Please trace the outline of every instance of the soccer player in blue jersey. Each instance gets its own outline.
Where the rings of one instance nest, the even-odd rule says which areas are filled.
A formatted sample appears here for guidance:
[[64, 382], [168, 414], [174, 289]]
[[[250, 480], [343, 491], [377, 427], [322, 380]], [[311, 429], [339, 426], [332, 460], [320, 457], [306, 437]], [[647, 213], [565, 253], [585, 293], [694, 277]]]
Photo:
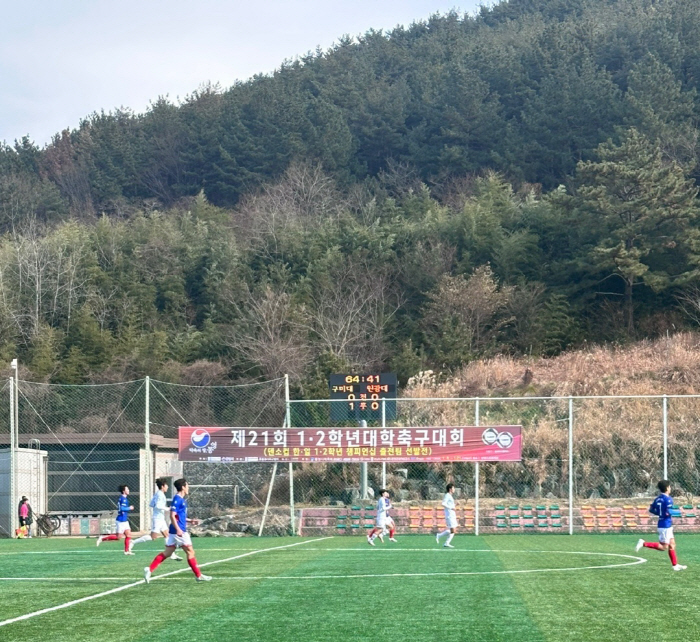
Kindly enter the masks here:
[[186, 497], [188, 493], [188, 482], [183, 478], [174, 482], [177, 493], [173, 499], [170, 509], [170, 515], [171, 521], [169, 529], [169, 533], [164, 552], [158, 554], [149, 567], [144, 567], [144, 576], [146, 583], [150, 582], [152, 572], [179, 547], [186, 553], [188, 563], [195, 575], [197, 581], [211, 581], [211, 577], [201, 573], [195, 557], [195, 552], [191, 542], [190, 535], [187, 531], [187, 516], [187, 504]]
[[669, 555], [674, 571], [686, 570], [687, 566], [678, 564], [675, 549], [676, 548], [672, 525], [671, 510], [673, 507], [673, 500], [670, 496], [670, 482], [667, 480], [660, 480], [657, 486], [660, 492], [649, 508], [649, 512], [658, 516], [658, 525], [659, 543], [653, 542], [647, 542], [643, 539], [639, 539], [635, 549], [637, 552], [643, 547], [664, 551], [668, 550]]
[[131, 537], [130, 525], [128, 519], [128, 513], [134, 509], [134, 506], [130, 504], [128, 499], [129, 489], [126, 485], [119, 486], [120, 495], [118, 501], [118, 511], [116, 521], [116, 534], [102, 535], [97, 539], [96, 546], [98, 546], [104, 541], [110, 541], [117, 540], [125, 538], [125, 546], [124, 555], [135, 555], [130, 549]]

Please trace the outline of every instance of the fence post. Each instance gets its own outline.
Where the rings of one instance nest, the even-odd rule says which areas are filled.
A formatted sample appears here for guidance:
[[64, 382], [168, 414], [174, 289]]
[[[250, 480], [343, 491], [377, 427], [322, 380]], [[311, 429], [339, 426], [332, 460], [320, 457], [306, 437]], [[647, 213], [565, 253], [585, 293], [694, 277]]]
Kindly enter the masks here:
[[16, 493], [15, 482], [16, 465], [15, 460], [16, 445], [15, 440], [15, 398], [14, 381], [11, 377], [9, 381], [10, 403], [10, 458], [9, 462], [10, 484], [10, 494], [9, 505], [10, 517], [9, 522], [10, 530], [9, 537], [14, 537], [17, 527], [18, 516], [15, 506]]
[[[290, 518], [291, 536], [295, 535], [294, 491], [293, 476], [293, 462], [289, 462], [289, 481], [290, 503]], [[289, 383], [289, 379], [288, 374], [285, 374], [285, 425], [287, 429], [291, 428], [291, 423]]]
[[668, 415], [667, 396], [665, 393], [663, 396], [663, 478], [664, 480], [668, 479], [668, 425], [667, 421]]
[[141, 522], [140, 526], [142, 531], [147, 528], [151, 517], [150, 505], [148, 502], [148, 496], [152, 491], [153, 484], [151, 480], [154, 462], [151, 461], [150, 432], [150, 376], [145, 376], [145, 406], [144, 429], [144, 444], [146, 467], [143, 477], [143, 485], [146, 488], [141, 488], [140, 497], [140, 501], [143, 511], [140, 511], [141, 515]]
[[[387, 474], [387, 468], [386, 461], [382, 461], [382, 488], [386, 488], [387, 482], [386, 478]], [[386, 415], [385, 398], [382, 398], [382, 429], [386, 429]]]
[[[479, 536], [479, 521], [480, 517], [479, 504], [479, 463], [477, 460], [475, 463], [475, 536]], [[475, 401], [475, 424], [477, 428], [480, 424], [479, 405], [479, 400], [478, 397]]]
[[573, 536], [573, 490], [574, 482], [573, 459], [573, 397], [569, 396], [569, 432], [568, 437], [569, 453], [569, 534]]

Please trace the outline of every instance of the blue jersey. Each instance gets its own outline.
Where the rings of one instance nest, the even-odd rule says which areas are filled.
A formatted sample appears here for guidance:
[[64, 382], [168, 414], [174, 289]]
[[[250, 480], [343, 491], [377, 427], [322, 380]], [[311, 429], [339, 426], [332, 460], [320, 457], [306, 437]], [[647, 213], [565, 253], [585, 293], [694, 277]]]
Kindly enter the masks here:
[[648, 511], [658, 517], [658, 528], [670, 528], [672, 525], [671, 512], [670, 512], [673, 507], [673, 499], [669, 496], [665, 494], [660, 494], [652, 503]]
[[[187, 501], [180, 495], [176, 494], [173, 498], [170, 510], [176, 513], [177, 522], [182, 532], [186, 531]], [[177, 530], [174, 523], [171, 522], [169, 529], [169, 533], [173, 534], [177, 534]]]
[[118, 503], [118, 512], [116, 520], [118, 522], [124, 522], [128, 521], [128, 515], [130, 508], [128, 497], [123, 494], [119, 496]]

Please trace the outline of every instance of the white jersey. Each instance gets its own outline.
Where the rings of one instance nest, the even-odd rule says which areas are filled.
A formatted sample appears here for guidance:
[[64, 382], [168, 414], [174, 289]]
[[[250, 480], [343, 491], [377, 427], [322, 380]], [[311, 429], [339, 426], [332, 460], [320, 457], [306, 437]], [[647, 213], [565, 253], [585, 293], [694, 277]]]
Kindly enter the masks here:
[[162, 490], [158, 490], [154, 495], [149, 504], [150, 507], [153, 508], [153, 516], [154, 520], [165, 520], [165, 513], [167, 509], [167, 501], [164, 493]]
[[391, 507], [391, 503], [389, 498], [380, 497], [377, 506], [377, 516], [378, 518], [381, 514], [384, 518], [388, 517], [388, 512]]
[[389, 498], [380, 497], [377, 504], [376, 517], [376, 525], [380, 528], [384, 528], [391, 523], [391, 519], [388, 513], [389, 509], [391, 508], [391, 504]]
[[455, 510], [455, 503], [453, 495], [450, 493], [446, 493], [443, 499], [442, 504], [444, 508], [445, 514], [447, 517], [450, 513], [454, 514]]

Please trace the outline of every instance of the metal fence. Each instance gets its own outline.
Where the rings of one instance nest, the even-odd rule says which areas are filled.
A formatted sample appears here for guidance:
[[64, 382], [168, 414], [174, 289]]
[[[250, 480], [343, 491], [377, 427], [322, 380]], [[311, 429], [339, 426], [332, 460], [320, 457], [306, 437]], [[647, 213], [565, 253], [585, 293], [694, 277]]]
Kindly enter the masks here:
[[583, 530], [644, 530], [652, 527], [642, 514], [660, 478], [671, 479], [677, 504], [682, 506], [680, 527], [694, 528], [700, 503], [700, 396], [521, 398], [397, 398], [395, 413], [375, 413], [369, 427], [501, 425], [519, 423], [523, 428], [523, 460], [516, 463], [487, 463], [317, 464], [184, 464], [177, 460], [177, 426], [301, 427], [351, 425], [358, 419], [339, 421], [331, 406], [345, 401], [289, 400], [285, 379], [239, 386], [186, 386], [147, 379], [117, 384], [86, 386], [63, 386], [8, 380], [0, 393], [0, 534], [12, 535], [17, 527], [19, 499], [26, 495], [35, 512], [67, 516], [61, 534], [94, 535], [111, 527], [120, 483], [129, 485], [134, 510], [131, 519], [133, 530], [148, 530], [150, 518], [148, 506], [156, 477], [187, 477], [191, 486], [190, 509], [193, 516], [204, 519], [204, 528], [226, 534], [263, 532], [276, 534], [325, 532], [362, 533], [371, 522], [374, 490], [389, 488], [402, 531], [427, 532], [439, 525], [441, 499], [447, 482], [455, 483], [462, 527], [474, 533], [533, 529], [571, 533]]

